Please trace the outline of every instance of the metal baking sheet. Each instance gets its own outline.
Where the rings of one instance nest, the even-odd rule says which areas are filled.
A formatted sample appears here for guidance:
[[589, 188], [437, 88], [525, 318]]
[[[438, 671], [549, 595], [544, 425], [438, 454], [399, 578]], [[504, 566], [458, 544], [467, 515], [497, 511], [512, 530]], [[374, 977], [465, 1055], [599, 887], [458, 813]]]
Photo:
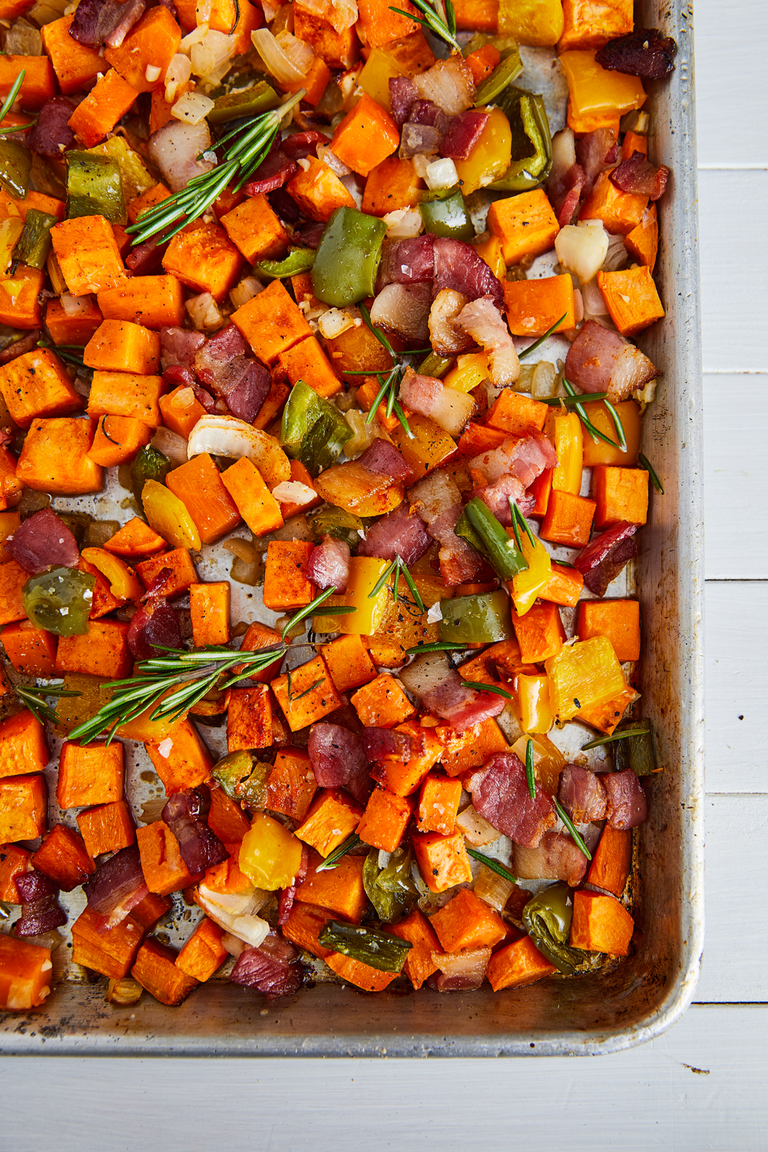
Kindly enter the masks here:
[[[643, 533], [636, 572], [644, 629], [642, 672], [643, 713], [654, 719], [663, 772], [650, 780], [650, 818], [639, 831], [639, 881], [635, 912], [643, 937], [637, 953], [608, 973], [576, 979], [551, 978], [519, 991], [441, 994], [430, 992], [368, 994], [334, 984], [317, 984], [284, 1004], [270, 1005], [249, 990], [216, 980], [198, 988], [180, 1008], [165, 1008], [146, 994], [136, 1006], [119, 1008], [106, 1003], [103, 984], [60, 982], [44, 1009], [0, 1016], [0, 1052], [11, 1054], [258, 1056], [440, 1056], [593, 1055], [625, 1049], [655, 1037], [678, 1019], [693, 998], [703, 943], [703, 538], [701, 392], [692, 11], [689, 5], [648, 0], [637, 21], [676, 37], [679, 47], [675, 71], [666, 82], [651, 85], [653, 124], [651, 158], [669, 165], [673, 174], [660, 207], [662, 244], [655, 274], [668, 315], [638, 342], [664, 373], [656, 401], [645, 415], [644, 448], [665, 484], [665, 496], [652, 498], [650, 523]], [[144, 769], [139, 752], [129, 772], [138, 781]], [[109, 494], [101, 515], [109, 515]], [[198, 568], [206, 579], [206, 558]]]

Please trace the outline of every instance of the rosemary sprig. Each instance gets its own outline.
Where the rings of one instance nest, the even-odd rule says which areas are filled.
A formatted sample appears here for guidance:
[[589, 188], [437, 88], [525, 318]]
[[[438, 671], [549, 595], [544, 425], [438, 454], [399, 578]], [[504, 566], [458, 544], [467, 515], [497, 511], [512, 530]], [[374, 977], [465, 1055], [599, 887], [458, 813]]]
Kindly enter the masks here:
[[528, 523], [517, 504], [512, 497], [509, 497], [510, 510], [511, 514], [513, 532], [518, 550], [522, 552], [522, 545], [520, 533], [521, 528], [525, 533], [532, 547], [536, 548], [536, 540]]
[[[545, 398], [541, 398], [539, 402], [549, 406], [576, 406], [583, 403], [586, 398], [583, 394], [575, 396], [558, 396]], [[605, 400], [609, 394], [605, 392], [599, 393], [589, 393], [589, 402], [595, 401]]]
[[[150, 709], [150, 719], [176, 719], [190, 709], [212, 689], [225, 690], [267, 668], [288, 651], [285, 637], [299, 622], [316, 611], [334, 591], [328, 589], [299, 611], [285, 626], [280, 643], [254, 652], [215, 646], [189, 650], [163, 648], [164, 654], [139, 663], [132, 678], [106, 683], [105, 688], [113, 690], [111, 697], [90, 719], [77, 726], [70, 735], [70, 739], [86, 743], [108, 728], [107, 743], [112, 740], [118, 728]], [[355, 608], [331, 607], [326, 612], [352, 612]]]
[[536, 786], [533, 743], [533, 739], [528, 739], [526, 747], [526, 776], [529, 795], [531, 799], [535, 799], [536, 791]]
[[451, 0], [431, 0], [412, 0], [413, 5], [422, 13], [422, 17], [416, 16], [412, 13], [396, 7], [390, 6], [390, 10], [417, 22], [438, 37], [442, 39], [455, 51], [460, 52], [461, 48], [456, 37], [456, 17], [454, 7]]
[[498, 685], [480, 682], [461, 680], [462, 686], [479, 691], [486, 691], [514, 701], [514, 696], [505, 689]]
[[660, 494], [664, 494], [664, 489], [660, 480], [655, 470], [648, 459], [644, 454], [640, 453], [637, 461], [640, 467], [648, 471], [652, 483], [654, 487]]
[[26, 70], [22, 69], [10, 89], [5, 99], [0, 107], [0, 124], [12, 107], [18, 96], [26, 75]]
[[369, 599], [373, 599], [394, 572], [393, 597], [396, 603], [399, 587], [399, 580], [401, 573], [405, 579], [418, 609], [422, 613], [426, 611], [423, 601], [414, 581], [407, 567], [399, 555], [386, 568], [368, 595]]
[[[594, 425], [589, 419], [583, 407], [586, 397], [577, 393], [574, 387], [567, 379], [563, 378], [563, 385], [568, 395], [574, 402], [575, 410], [594, 443], [599, 439], [613, 447], [622, 446], [599, 430]], [[614, 408], [612, 418], [615, 423], [621, 424], [620, 418]], [[624, 439], [624, 448], [627, 448], [622, 425], [621, 439]]]
[[290, 683], [290, 674], [289, 677], [289, 700], [292, 702], [296, 702], [309, 694], [325, 682], [325, 678], [321, 677], [304, 690], [297, 695], [293, 695]]
[[125, 229], [131, 235], [134, 246], [162, 233], [163, 242], [169, 240], [189, 223], [203, 215], [233, 180], [233, 190], [238, 191], [262, 162], [270, 150], [286, 113], [304, 98], [305, 89], [300, 90], [277, 108], [261, 114], [246, 126], [238, 125], [212, 145], [212, 149], [230, 145], [225, 151], [226, 158], [209, 172], [193, 177], [184, 188], [159, 203], [140, 216], [137, 222]]
[[80, 369], [86, 368], [82, 354], [84, 350], [83, 346], [75, 345], [54, 345], [43, 339], [37, 342], [38, 347], [47, 349], [53, 351], [61, 359]]
[[327, 856], [320, 865], [317, 866], [316, 871], [328, 870], [336, 867], [342, 857], [363, 841], [353, 832], [347, 839]]
[[592, 856], [583, 839], [565, 810], [557, 799], [553, 797], [553, 805], [558, 816], [565, 826], [568, 832], [581, 852], [588, 860], [592, 861]]
[[610, 735], [605, 736], [594, 739], [582, 746], [582, 751], [601, 746], [621, 740], [633, 737], [650, 735], [647, 727], [639, 727], [616, 731]]
[[604, 403], [614, 425], [619, 441], [619, 445], [623, 451], [627, 452], [627, 443], [622, 421], [616, 409], [608, 399], [605, 399]]
[[45, 698], [75, 697], [82, 694], [78, 691], [65, 689], [61, 686], [36, 686], [16, 685], [14, 690], [18, 698], [42, 724], [46, 720], [54, 724], [58, 722], [58, 717], [56, 713], [48, 704]]
[[[379, 405], [386, 399], [386, 414], [388, 418], [394, 413], [406, 434], [410, 439], [414, 437], [397, 397], [397, 392], [402, 379], [403, 369], [400, 365], [395, 364], [388, 374], [381, 372], [374, 373], [380, 384], [380, 389], [366, 416], [366, 424], [372, 422], [378, 410]], [[373, 324], [367, 306], [361, 302], [359, 306], [362, 318], [367, 327], [393, 360], [397, 360], [397, 355], [386, 335]]]
[[418, 655], [431, 652], [465, 650], [466, 644], [455, 643], [451, 642], [434, 642], [431, 643], [419, 645], [406, 649], [406, 655]]
[[517, 878], [503, 865], [499, 861], [484, 854], [472, 848], [467, 848], [467, 852], [471, 857], [484, 865], [497, 874], [513, 884], [517, 884]]
[[540, 347], [555, 331], [566, 317], [567, 313], [561, 316], [546, 332], [533, 343], [518, 353], [518, 359], [522, 360]]

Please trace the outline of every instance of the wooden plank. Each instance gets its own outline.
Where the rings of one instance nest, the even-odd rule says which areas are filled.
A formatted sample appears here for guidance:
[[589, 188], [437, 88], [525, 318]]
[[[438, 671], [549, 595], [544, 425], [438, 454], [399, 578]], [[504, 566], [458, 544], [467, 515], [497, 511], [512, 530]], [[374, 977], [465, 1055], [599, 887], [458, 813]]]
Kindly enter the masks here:
[[706, 718], [706, 777], [708, 793], [766, 792], [768, 781], [765, 765], [768, 758], [768, 737], [765, 724], [765, 654], [768, 649], [768, 583], [708, 582], [705, 591]]
[[33, 1073], [38, 1108], [7, 1107], [3, 1123], [3, 1148], [33, 1152], [54, 1140], [57, 1152], [103, 1152], [106, 1132], [111, 1152], [145, 1152], [147, 1148], [173, 1152], [210, 1148], [340, 1152], [414, 1152], [418, 1149], [463, 1152], [468, 1148], [522, 1146], [566, 1148], [571, 1152], [617, 1149], [627, 1152], [713, 1149], [764, 1152], [768, 1113], [768, 1048], [765, 1044], [766, 1009], [694, 1008], [664, 1036], [650, 1044], [596, 1061], [563, 1058], [519, 1061], [265, 1061], [105, 1060], [97, 1067], [83, 1059], [28, 1060], [0, 1061], [0, 1080], [5, 1101], [24, 1100]]
[[764, 99], [764, 51], [765, 7], [761, 0], [744, 0], [728, 9], [727, 19], [723, 18], [723, 7], [706, 1], [696, 4], [694, 16], [696, 90], [699, 166], [703, 168], [720, 167], [760, 168], [768, 165], [768, 134], [756, 132], [753, 117], [734, 115], [734, 108], [760, 108]]
[[768, 972], [765, 961], [768, 950], [768, 920], [754, 899], [761, 888], [761, 880], [752, 883], [748, 877], [763, 878], [768, 872], [768, 839], [764, 833], [768, 824], [768, 795], [715, 796], [708, 795], [706, 805], [706, 935], [701, 978], [694, 999], [702, 1003], [768, 1003]]
[[764, 226], [764, 206], [768, 199], [768, 171], [705, 171], [699, 173], [700, 252], [702, 293], [702, 330], [703, 364], [705, 372], [760, 372], [765, 370], [765, 316], [768, 309], [768, 278], [764, 272], [768, 263], [768, 230]]
[[764, 464], [764, 428], [768, 422], [768, 376], [707, 375], [704, 380], [704, 457], [705, 467], [706, 553], [705, 570], [707, 579], [768, 579], [768, 534], [759, 530], [765, 521], [765, 510], [768, 506], [768, 471]]

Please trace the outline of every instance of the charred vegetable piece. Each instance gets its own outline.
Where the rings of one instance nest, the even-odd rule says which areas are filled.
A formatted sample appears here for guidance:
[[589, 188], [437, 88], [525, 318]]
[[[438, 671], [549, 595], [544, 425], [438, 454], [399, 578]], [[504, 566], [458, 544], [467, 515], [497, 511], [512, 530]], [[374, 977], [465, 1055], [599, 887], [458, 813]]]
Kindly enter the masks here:
[[256, 264], [256, 271], [260, 274], [273, 279], [285, 279], [306, 271], [313, 267], [315, 260], [315, 251], [308, 248], [294, 248], [282, 261], [268, 260], [261, 261]]
[[384, 923], [392, 923], [406, 913], [418, 896], [418, 891], [411, 877], [411, 855], [410, 850], [399, 848], [391, 854], [389, 861], [383, 868], [379, 868], [379, 850], [374, 848], [367, 856], [363, 870], [363, 883], [367, 896], [373, 905], [380, 920]]
[[387, 224], [382, 220], [347, 207], [340, 207], [333, 212], [320, 240], [312, 272], [313, 291], [319, 300], [336, 307], [354, 304], [374, 294], [376, 277], [381, 256], [382, 244], [387, 231]]
[[388, 972], [401, 972], [412, 944], [378, 930], [330, 920], [319, 933], [319, 941], [322, 946], [350, 957], [378, 970]]
[[564, 974], [572, 975], [580, 971], [589, 971], [595, 960], [587, 953], [568, 946], [573, 910], [573, 891], [566, 883], [560, 882], [542, 890], [525, 905], [522, 916], [524, 926], [539, 950]]
[[280, 98], [275, 90], [265, 81], [261, 81], [246, 91], [226, 94], [215, 99], [214, 106], [207, 115], [208, 124], [216, 125], [243, 118], [248, 118], [276, 107], [280, 102]]
[[656, 754], [651, 720], [645, 719], [640, 721], [626, 721], [619, 725], [613, 734], [615, 764], [617, 772], [630, 768], [639, 776], [651, 775], [659, 770]]
[[162, 453], [150, 445], [145, 445], [138, 452], [131, 465], [130, 473], [131, 479], [131, 485], [136, 499], [140, 502], [145, 483], [150, 479], [161, 483], [171, 468], [171, 461]]
[[353, 433], [343, 416], [335, 406], [321, 397], [300, 379], [293, 388], [283, 411], [280, 441], [287, 453], [301, 462], [314, 477], [334, 463]]
[[237, 751], [226, 756], [215, 765], [211, 774], [221, 785], [227, 796], [254, 811], [264, 809], [266, 802], [266, 780], [272, 767], [255, 760], [249, 751]]
[[[516, 42], [510, 38], [494, 38], [482, 37], [482, 41], [486, 43], [491, 42], [501, 53], [502, 59], [490, 76], [479, 86], [476, 93], [475, 106], [480, 107], [493, 103], [506, 88], [511, 85], [521, 72], [523, 67]], [[474, 37], [472, 41], [470, 51], [482, 46], [479, 42], [480, 37]]]
[[474, 238], [475, 232], [462, 192], [458, 188], [426, 194], [419, 205], [426, 232], [436, 236], [468, 241]]
[[434, 352], [430, 352], [421, 363], [418, 368], [418, 374], [438, 378], [442, 378], [448, 371], [453, 363], [453, 358], [441, 356]]
[[28, 209], [23, 231], [15, 247], [13, 255], [15, 260], [22, 264], [38, 269], [43, 268], [51, 249], [51, 229], [57, 222], [57, 218], [50, 214], [34, 209]]
[[503, 527], [487, 506], [479, 497], [475, 497], [465, 507], [456, 525], [456, 534], [467, 542], [487, 560], [503, 580], [508, 580], [528, 568], [527, 561]]
[[535, 188], [546, 180], [551, 170], [553, 159], [550, 129], [542, 97], [511, 86], [498, 98], [497, 103], [509, 120], [512, 131], [512, 162], [505, 175], [490, 185], [490, 189], [522, 192]]
[[67, 179], [67, 213], [69, 218], [84, 216], [101, 215], [112, 223], [125, 224], [127, 220], [120, 168], [116, 161], [84, 152], [72, 150], [67, 153], [68, 174]]
[[32, 161], [32, 155], [23, 145], [16, 141], [4, 139], [0, 141], [0, 188], [10, 195], [22, 199], [26, 197], [29, 186]]
[[360, 539], [358, 532], [362, 532], [365, 527], [364, 521], [359, 517], [343, 509], [331, 505], [327, 505], [307, 515], [307, 521], [311, 531], [319, 543], [326, 534], [346, 542], [353, 548], [358, 544]]
[[508, 597], [504, 591], [498, 591], [459, 597], [448, 600], [441, 600], [442, 619], [438, 625], [440, 640], [459, 644], [490, 643], [510, 638], [513, 634]]
[[88, 630], [89, 615], [93, 602], [94, 576], [72, 568], [56, 567], [41, 575], [31, 577], [23, 587], [23, 605], [28, 617], [36, 627], [66, 637], [85, 634]]

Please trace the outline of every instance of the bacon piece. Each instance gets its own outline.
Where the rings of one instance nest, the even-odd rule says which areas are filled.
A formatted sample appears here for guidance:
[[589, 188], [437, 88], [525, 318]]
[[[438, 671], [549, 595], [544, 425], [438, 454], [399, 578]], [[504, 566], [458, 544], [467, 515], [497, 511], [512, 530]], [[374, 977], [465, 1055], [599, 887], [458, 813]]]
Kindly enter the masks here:
[[439, 556], [441, 573], [446, 584], [450, 586], [473, 581], [483, 571], [484, 563], [481, 557], [463, 540], [456, 536], [454, 529], [462, 511], [461, 495], [453, 479], [444, 472], [439, 471], [433, 473], [410, 489], [409, 496], [412, 506], [427, 526], [428, 533], [441, 545]]
[[271, 388], [271, 376], [265, 367], [246, 357], [247, 345], [235, 325], [229, 324], [210, 339], [195, 353], [193, 364], [194, 370], [201, 381], [210, 387], [218, 397], [225, 400], [232, 414], [250, 424], [259, 411]]
[[52, 879], [37, 869], [32, 869], [16, 877], [16, 887], [23, 904], [27, 904], [50, 897], [58, 897], [59, 888]]
[[0, 354], [0, 366], [7, 364], [18, 357], [36, 348], [43, 333], [40, 329], [34, 329], [5, 347]]
[[243, 186], [243, 190], [246, 195], [253, 197], [275, 191], [282, 188], [300, 169], [297, 163], [278, 150], [269, 154], [255, 172], [252, 178]]
[[434, 245], [434, 238], [430, 233], [420, 236], [408, 238], [385, 245], [377, 279], [377, 291], [389, 283], [411, 284], [429, 282], [433, 281], [435, 268]]
[[571, 887], [578, 885], [586, 872], [587, 859], [570, 837], [560, 832], [548, 831], [543, 836], [538, 846], [531, 848], [515, 845], [513, 852], [512, 867], [516, 875], [522, 879], [547, 879], [564, 881]]
[[600, 128], [591, 132], [578, 135], [575, 139], [575, 156], [584, 173], [583, 194], [589, 195], [599, 174], [616, 163], [618, 156], [618, 144], [616, 135], [610, 128]]
[[159, 268], [168, 245], [158, 242], [158, 238], [154, 237], [146, 242], [136, 246], [128, 255], [125, 260], [125, 265], [131, 275], [146, 275], [155, 271]]
[[79, 549], [73, 533], [50, 508], [44, 508], [26, 519], [14, 533], [5, 540], [5, 550], [29, 575], [38, 575], [55, 566], [76, 567], [80, 559]]
[[429, 336], [429, 320], [432, 295], [431, 284], [427, 283], [406, 284], [392, 283], [384, 286], [377, 294], [370, 309], [370, 316], [373, 324], [394, 333], [406, 341], [415, 341], [421, 344], [425, 343]]
[[434, 242], [434, 252], [435, 266], [434, 272], [435, 292], [446, 287], [462, 293], [471, 301], [480, 297], [489, 296], [500, 309], [503, 304], [503, 290], [501, 284], [489, 266], [472, 246], [460, 240], [447, 237], [435, 237]]
[[51, 931], [66, 924], [67, 920], [66, 914], [59, 904], [56, 895], [49, 895], [33, 901], [23, 903], [21, 907], [21, 915], [14, 925], [13, 934], [18, 937], [38, 936]]
[[584, 169], [576, 162], [575, 139], [572, 129], [566, 128], [554, 135], [552, 143], [553, 155], [553, 166], [547, 185], [547, 194], [561, 226], [572, 223], [586, 179]]
[[400, 403], [412, 411], [429, 417], [442, 394], [444, 386], [440, 379], [418, 374], [409, 368], [404, 375], [399, 391]]
[[206, 342], [205, 336], [197, 331], [189, 331], [176, 326], [162, 328], [160, 332], [161, 344], [161, 366], [164, 371], [172, 367], [181, 366], [191, 370], [193, 366], [196, 353], [203, 348]]
[[469, 110], [451, 120], [441, 143], [440, 153], [444, 157], [456, 160], [466, 160], [477, 143], [485, 128], [489, 118], [489, 114], [482, 110]]
[[642, 387], [660, 374], [648, 357], [635, 346], [613, 331], [594, 320], [587, 320], [568, 351], [565, 363], [565, 373], [568, 379], [586, 392], [599, 392], [606, 391], [611, 402], [617, 403], [628, 398], [632, 392]]
[[179, 192], [195, 177], [209, 172], [214, 166], [212, 161], [199, 158], [213, 145], [207, 121], [193, 125], [173, 119], [151, 135], [148, 144], [149, 156], [161, 173], [172, 192]]
[[308, 157], [317, 155], [317, 145], [330, 145], [330, 138], [317, 130], [309, 130], [301, 132], [294, 133], [280, 141], [279, 149], [292, 161], [297, 161]]
[[411, 109], [418, 97], [417, 89], [411, 80], [404, 76], [396, 76], [389, 79], [390, 102], [392, 110], [392, 115], [397, 125], [401, 128], [409, 118]]
[[567, 764], [560, 775], [558, 798], [563, 807], [577, 824], [592, 822], [603, 819], [606, 811], [606, 792], [600, 775], [576, 764]]
[[647, 819], [648, 810], [646, 794], [636, 774], [630, 767], [621, 772], [605, 773], [604, 780], [607, 797], [607, 814], [609, 825], [618, 830], [629, 830], [643, 823]]
[[528, 789], [525, 766], [513, 752], [494, 754], [481, 769], [471, 774], [465, 786], [471, 794], [475, 810], [496, 829], [524, 847], [537, 848], [545, 831], [554, 825], [555, 819], [551, 799], [537, 782], [535, 798], [531, 799]]
[[334, 588], [336, 592], [345, 592], [349, 577], [350, 567], [350, 548], [348, 543], [334, 538], [326, 533], [321, 543], [313, 549], [310, 555], [307, 571], [307, 578], [320, 589]]
[[132, 655], [138, 660], [146, 660], [163, 653], [163, 649], [180, 647], [182, 642], [181, 626], [179, 618], [175, 610], [168, 602], [163, 592], [171, 573], [170, 568], [164, 568], [159, 571], [131, 619], [127, 635], [127, 642]]
[[396, 757], [406, 762], [410, 760], [415, 748], [415, 742], [410, 734], [391, 729], [372, 727], [364, 727], [360, 736], [366, 758], [370, 762], [378, 762], [387, 757]]
[[282, 926], [288, 919], [295, 900], [295, 896], [298, 888], [306, 876], [309, 863], [309, 855], [307, 845], [302, 845], [300, 864], [296, 875], [291, 885], [281, 890], [278, 905], [278, 925]]
[[641, 151], [634, 151], [631, 156], [611, 171], [609, 177], [611, 183], [621, 191], [647, 196], [653, 201], [657, 201], [664, 193], [670, 170], [665, 166], [656, 166], [649, 162], [646, 156]]
[[474, 341], [457, 323], [458, 317], [468, 301], [466, 296], [450, 289], [441, 289], [435, 297], [429, 312], [428, 321], [429, 340], [434, 352], [441, 356], [449, 357], [467, 351], [474, 345]]
[[470, 68], [460, 54], [454, 54], [446, 60], [439, 60], [429, 69], [413, 77], [413, 83], [422, 99], [432, 101], [450, 116], [456, 116], [473, 106], [475, 98], [475, 88]]
[[279, 934], [271, 930], [259, 948], [245, 947], [240, 953], [229, 977], [235, 983], [255, 988], [264, 994], [269, 1002], [296, 993], [302, 984], [302, 968], [297, 964], [298, 954], [295, 948]]
[[677, 43], [671, 38], [662, 36], [657, 29], [637, 29], [631, 33], [609, 41], [598, 50], [595, 57], [597, 64], [608, 70], [613, 70], [647, 79], [662, 79], [675, 69], [674, 61], [677, 51]]
[[438, 965], [439, 973], [429, 977], [428, 985], [440, 992], [471, 990], [481, 987], [491, 956], [491, 947], [482, 947], [473, 949], [465, 949], [450, 953], [432, 953], [433, 962]]
[[495, 693], [483, 692], [468, 688], [463, 684], [459, 673], [451, 667], [443, 681], [422, 694], [422, 704], [431, 712], [447, 720], [456, 731], [460, 733], [480, 722], [498, 715], [504, 710], [505, 699]]
[[520, 363], [513, 340], [500, 310], [489, 296], [484, 296], [465, 305], [458, 317], [458, 323], [488, 354], [491, 383], [500, 386], [512, 385], [520, 377]]
[[358, 458], [358, 462], [370, 471], [387, 475], [396, 480], [409, 480], [412, 476], [411, 469], [395, 446], [389, 442], [380, 438], [376, 438], [368, 449]]
[[431, 127], [437, 129], [441, 136], [449, 129], [450, 119], [440, 107], [431, 100], [417, 99], [411, 107], [409, 118], [409, 123]]
[[298, 227], [294, 233], [295, 241], [302, 246], [317, 250], [325, 228], [325, 224], [320, 222], [305, 222]]
[[637, 554], [637, 543], [634, 537], [638, 526], [625, 522], [620, 522], [607, 529], [589, 543], [574, 560], [574, 566], [583, 574], [585, 586], [597, 596], [602, 598], [610, 584], [624, 568], [627, 562]]
[[65, 96], [57, 95], [47, 101], [40, 110], [35, 125], [27, 134], [26, 142], [28, 150], [43, 156], [60, 158], [63, 151], [75, 144], [75, 134], [68, 122], [76, 107], [75, 102]]
[[472, 495], [481, 498], [501, 524], [505, 526], [512, 526], [512, 514], [510, 504], [510, 498], [514, 501], [524, 516], [529, 515], [535, 506], [536, 498], [532, 495], [526, 493], [521, 482], [512, 475], [506, 475], [501, 477], [491, 485], [482, 486], [474, 489]]
[[193, 371], [189, 368], [179, 365], [173, 365], [163, 372], [163, 381], [171, 390], [179, 387], [192, 389], [195, 397], [202, 405], [208, 413], [215, 412], [215, 401], [211, 394], [200, 385]]
[[508, 438], [498, 447], [475, 457], [470, 460], [470, 467], [484, 475], [490, 485], [508, 474], [519, 480], [524, 488], [528, 488], [545, 469], [555, 467], [557, 463], [557, 455], [549, 439], [541, 433], [536, 433], [522, 438]]
[[220, 839], [215, 835], [204, 821], [210, 806], [210, 793], [204, 785], [192, 790], [174, 793], [168, 800], [162, 811], [162, 817], [178, 841], [182, 858], [191, 875], [196, 876], [226, 859], [229, 854]]
[[400, 148], [398, 154], [401, 158], [409, 158], [419, 155], [436, 155], [442, 139], [439, 129], [433, 126], [414, 123], [407, 121], [402, 128]]
[[92, 48], [99, 48], [103, 46], [119, 47], [129, 31], [142, 15], [146, 7], [146, 0], [82, 0], [77, 6], [69, 33], [75, 41]]
[[427, 552], [433, 540], [424, 527], [422, 519], [404, 501], [398, 508], [377, 520], [367, 531], [357, 550], [357, 555], [392, 560], [399, 556], [408, 568]]
[[149, 892], [141, 866], [139, 848], [134, 844], [119, 851], [101, 864], [83, 886], [89, 907], [100, 916], [99, 930], [106, 930], [120, 923]]
[[364, 801], [370, 792], [371, 786], [367, 760], [360, 737], [349, 729], [335, 724], [320, 722], [309, 728], [308, 751], [317, 783], [322, 788], [346, 788], [355, 799]]

